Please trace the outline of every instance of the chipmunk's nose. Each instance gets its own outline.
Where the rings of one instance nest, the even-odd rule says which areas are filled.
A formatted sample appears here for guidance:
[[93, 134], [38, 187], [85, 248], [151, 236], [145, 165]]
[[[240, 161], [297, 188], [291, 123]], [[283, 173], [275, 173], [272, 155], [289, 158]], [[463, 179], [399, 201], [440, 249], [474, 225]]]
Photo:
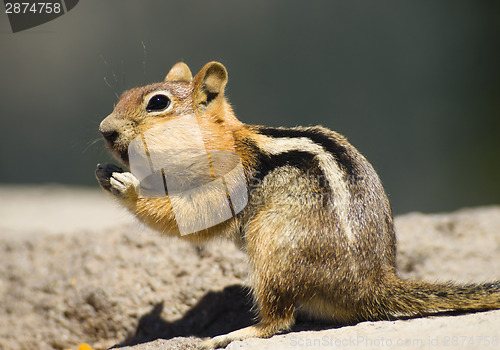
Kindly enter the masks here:
[[109, 121], [110, 117], [109, 116], [106, 118], [100, 123], [99, 130], [106, 141], [113, 145], [118, 138], [119, 134], [114, 125]]
[[101, 130], [101, 133], [102, 135], [105, 139], [107, 141], [111, 144], [114, 144], [119, 135], [117, 131], [113, 130], [109, 131], [105, 131]]

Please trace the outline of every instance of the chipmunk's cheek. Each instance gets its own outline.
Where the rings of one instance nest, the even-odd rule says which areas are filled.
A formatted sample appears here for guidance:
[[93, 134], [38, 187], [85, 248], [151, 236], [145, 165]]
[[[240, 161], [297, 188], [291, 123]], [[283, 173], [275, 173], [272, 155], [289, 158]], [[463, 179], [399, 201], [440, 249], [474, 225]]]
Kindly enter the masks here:
[[120, 152], [119, 154], [120, 160], [123, 164], [129, 168], [130, 168], [129, 161], [129, 159], [128, 150], [123, 151], [125, 152]]

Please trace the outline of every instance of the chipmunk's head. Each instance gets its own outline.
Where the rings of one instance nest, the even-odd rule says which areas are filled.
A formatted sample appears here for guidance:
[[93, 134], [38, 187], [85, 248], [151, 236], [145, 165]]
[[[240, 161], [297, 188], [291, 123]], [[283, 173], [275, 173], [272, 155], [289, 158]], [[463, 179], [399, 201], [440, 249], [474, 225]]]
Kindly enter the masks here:
[[[105, 139], [107, 146], [116, 158], [125, 165], [129, 167], [128, 150], [131, 141], [153, 127], [173, 119], [188, 115], [195, 116], [206, 145], [218, 150], [228, 150], [232, 145], [232, 132], [242, 124], [235, 118], [231, 108], [224, 96], [224, 89], [227, 82], [227, 72], [224, 66], [217, 62], [211, 62], [205, 65], [197, 75], [193, 78], [190, 70], [186, 64], [180, 62], [173, 66], [163, 82], [132, 89], [126, 92], [121, 96], [112, 113], [101, 122], [99, 129]], [[176, 130], [177, 134], [186, 134], [183, 141], [189, 143], [190, 131], [186, 130]]]

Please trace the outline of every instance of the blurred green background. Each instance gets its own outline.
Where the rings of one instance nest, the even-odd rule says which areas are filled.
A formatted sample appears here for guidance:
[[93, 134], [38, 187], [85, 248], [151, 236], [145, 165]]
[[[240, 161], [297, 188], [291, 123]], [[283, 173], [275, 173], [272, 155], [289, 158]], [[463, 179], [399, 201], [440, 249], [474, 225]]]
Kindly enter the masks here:
[[110, 113], [120, 94], [131, 87], [162, 80], [172, 65], [181, 60], [185, 61], [195, 74], [207, 61], [220, 60], [229, 70], [228, 95], [240, 120], [246, 123], [289, 126], [321, 124], [345, 135], [368, 159], [379, 173], [392, 202], [395, 213], [414, 211], [432, 212], [500, 202], [500, 1], [494, 1], [261, 1], [192, 1], [84, 0], [62, 17], [33, 29], [12, 34], [5, 12], [0, 15], [0, 185], [32, 183], [57, 183], [98, 187], [93, 174], [97, 162], [111, 161], [97, 131], [98, 123]]

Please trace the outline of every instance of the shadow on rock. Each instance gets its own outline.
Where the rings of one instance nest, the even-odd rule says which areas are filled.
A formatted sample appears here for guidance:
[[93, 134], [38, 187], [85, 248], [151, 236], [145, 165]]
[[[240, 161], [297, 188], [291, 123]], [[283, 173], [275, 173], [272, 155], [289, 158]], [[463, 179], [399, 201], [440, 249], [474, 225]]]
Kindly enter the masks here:
[[179, 320], [172, 322], [164, 320], [161, 316], [163, 308], [163, 303], [156, 304], [150, 312], [142, 316], [139, 321], [135, 333], [128, 336], [126, 340], [114, 347], [117, 348], [145, 343], [158, 339], [170, 339], [176, 337], [184, 337], [193, 336], [202, 338], [205, 337], [212, 337], [220, 334], [224, 334], [255, 323], [255, 313], [251, 311], [253, 303], [249, 289], [239, 285], [234, 285], [225, 288], [222, 292], [209, 292], [191, 309]]

